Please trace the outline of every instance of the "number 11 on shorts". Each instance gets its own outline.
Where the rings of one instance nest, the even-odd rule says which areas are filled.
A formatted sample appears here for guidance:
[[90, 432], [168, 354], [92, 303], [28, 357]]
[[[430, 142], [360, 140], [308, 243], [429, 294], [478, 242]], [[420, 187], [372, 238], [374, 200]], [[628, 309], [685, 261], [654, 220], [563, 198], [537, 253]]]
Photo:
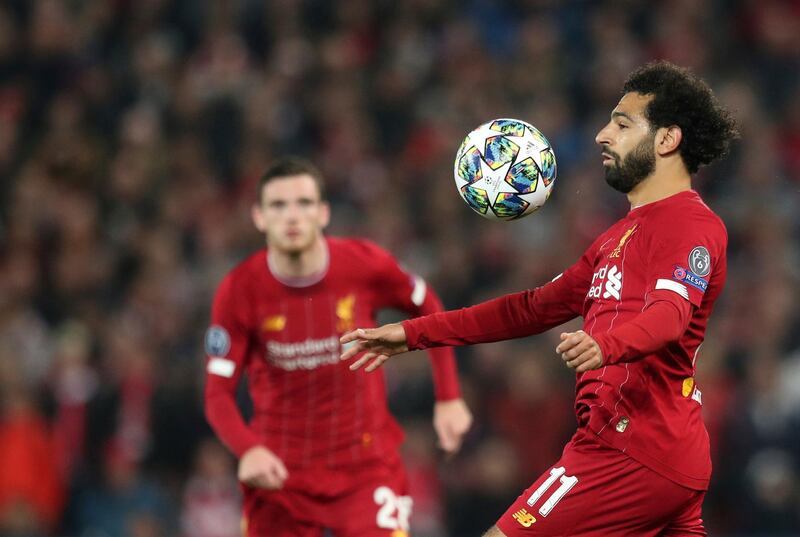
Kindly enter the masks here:
[[551, 487], [558, 478], [560, 485], [541, 506], [538, 513], [545, 518], [556, 505], [578, 481], [578, 477], [563, 475], [567, 472], [564, 467], [558, 467], [550, 469], [550, 475], [533, 493], [527, 500], [527, 504], [532, 507]]

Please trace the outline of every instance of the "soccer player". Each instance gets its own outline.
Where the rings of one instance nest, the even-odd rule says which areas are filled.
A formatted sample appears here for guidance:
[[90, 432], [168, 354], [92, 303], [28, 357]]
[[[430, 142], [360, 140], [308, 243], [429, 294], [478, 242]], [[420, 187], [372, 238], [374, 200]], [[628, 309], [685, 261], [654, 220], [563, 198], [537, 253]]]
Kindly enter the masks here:
[[707, 85], [686, 70], [664, 62], [649, 64], [632, 73], [624, 84], [623, 96], [595, 140], [601, 149], [607, 184], [626, 195], [632, 206], [628, 214], [599, 236], [576, 263], [542, 287], [498, 298], [466, 309], [439, 313], [374, 329], [359, 329], [343, 336], [342, 343], [353, 345], [341, 356], [345, 360], [364, 352], [350, 368], [373, 370], [392, 355], [412, 349], [490, 342], [540, 333], [582, 315], [583, 330], [561, 334], [556, 353], [576, 374], [577, 430], [559, 460], [539, 477], [505, 512], [486, 536], [665, 536], [706, 535], [700, 513], [711, 470], [708, 436], [701, 418], [702, 395], [693, 375], [710, 313], [726, 279], [726, 231], [723, 223], [691, 188], [691, 174], [725, 154], [737, 132], [729, 113], [720, 106]]
[[[207, 366], [205, 405], [207, 419], [218, 436], [239, 458], [238, 476], [243, 485], [245, 535], [256, 537], [321, 537], [327, 528], [337, 537], [398, 537], [406, 535], [412, 504], [398, 449], [403, 433], [387, 408], [384, 377], [351, 373], [339, 359], [341, 335], [357, 326], [375, 326], [375, 311], [391, 306], [416, 316], [442, 310], [440, 301], [421, 279], [402, 270], [392, 256], [369, 241], [326, 237], [322, 233], [329, 220], [329, 205], [324, 201], [322, 175], [311, 163], [298, 159], [283, 159], [273, 164], [260, 179], [259, 202], [251, 211], [256, 228], [265, 234], [268, 246], [249, 257], [223, 279], [215, 296], [206, 342]], [[448, 452], [456, 452], [473, 419], [460, 394], [452, 348], [442, 348], [430, 351], [435, 391], [434, 425], [441, 447]], [[235, 401], [242, 373], [247, 372], [254, 413], [252, 420], [246, 424]]]

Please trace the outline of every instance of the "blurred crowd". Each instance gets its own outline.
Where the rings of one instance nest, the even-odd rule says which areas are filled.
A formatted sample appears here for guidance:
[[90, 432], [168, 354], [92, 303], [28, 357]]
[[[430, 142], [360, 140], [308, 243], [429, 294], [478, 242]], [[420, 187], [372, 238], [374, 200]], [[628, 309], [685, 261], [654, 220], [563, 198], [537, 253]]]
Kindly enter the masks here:
[[[264, 240], [248, 221], [258, 176], [273, 157], [290, 154], [307, 156], [324, 169], [333, 210], [332, 235], [363, 235], [392, 250], [407, 267], [425, 276], [450, 308], [541, 284], [575, 261], [596, 234], [627, 211], [626, 199], [605, 186], [594, 135], [606, 121], [628, 72], [649, 59], [664, 58], [692, 68], [707, 79], [741, 122], [742, 139], [727, 160], [699, 174], [695, 186], [727, 223], [729, 234], [729, 278], [698, 359], [704, 412], [712, 443], [715, 470], [703, 517], [712, 535], [786, 535], [800, 532], [800, 239], [800, 2], [793, 0], [558, 1], [554, 0], [273, 0], [5, 0], [0, 3], [0, 536], [221, 537], [240, 535], [235, 461], [213, 437], [202, 416], [203, 339], [212, 293], [222, 275]], [[390, 363], [387, 371], [391, 404], [407, 431], [406, 451], [415, 502], [413, 526], [416, 537], [479, 536], [529, 483], [554, 461], [573, 430], [573, 377], [554, 355], [555, 336], [545, 336], [457, 350], [465, 395], [477, 418], [462, 454], [446, 461], [438, 455], [430, 422], [432, 393], [428, 362], [417, 355]], [[560, 166], [553, 196], [538, 214], [514, 223], [488, 222], [473, 213], [459, 200], [452, 178], [452, 159], [466, 132], [496, 116], [529, 120], [550, 138]]]

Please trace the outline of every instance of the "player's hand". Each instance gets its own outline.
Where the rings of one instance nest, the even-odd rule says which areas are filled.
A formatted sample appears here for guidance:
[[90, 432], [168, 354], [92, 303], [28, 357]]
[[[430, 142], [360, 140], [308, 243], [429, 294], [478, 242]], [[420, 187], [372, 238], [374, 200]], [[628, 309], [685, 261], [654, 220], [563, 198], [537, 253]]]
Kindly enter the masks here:
[[463, 399], [460, 398], [446, 401], [435, 402], [433, 424], [438, 437], [440, 447], [448, 454], [454, 454], [458, 452], [461, 446], [464, 436], [471, 427], [473, 419], [472, 414]]
[[576, 373], [581, 373], [590, 370], [596, 369], [602, 366], [604, 362], [602, 351], [594, 339], [583, 331], [581, 330], [571, 333], [560, 333], [561, 342], [555, 349], [568, 367], [575, 369]]
[[351, 343], [341, 355], [341, 360], [347, 360], [363, 352], [362, 356], [349, 367], [350, 370], [357, 370], [371, 361], [365, 370], [371, 372], [384, 363], [390, 356], [408, 351], [406, 336], [403, 326], [399, 323], [394, 323], [371, 329], [359, 329], [346, 333], [340, 338], [340, 342], [344, 345]]
[[262, 446], [254, 446], [245, 452], [240, 459], [238, 470], [238, 479], [244, 484], [254, 488], [273, 489], [281, 489], [288, 476], [288, 472], [283, 462], [270, 450]]

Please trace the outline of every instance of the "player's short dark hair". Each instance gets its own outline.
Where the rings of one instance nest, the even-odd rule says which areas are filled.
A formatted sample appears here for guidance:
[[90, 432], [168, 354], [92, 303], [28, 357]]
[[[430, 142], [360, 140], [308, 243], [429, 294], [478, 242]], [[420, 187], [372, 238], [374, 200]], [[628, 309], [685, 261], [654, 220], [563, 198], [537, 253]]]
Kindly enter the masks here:
[[645, 116], [654, 131], [658, 128], [676, 125], [682, 130], [682, 139], [679, 146], [679, 152], [689, 173], [695, 173], [701, 165], [706, 165], [727, 154], [731, 141], [739, 136], [734, 118], [717, 100], [709, 86], [702, 80], [688, 70], [665, 61], [649, 63], [630, 74], [623, 87], [623, 94], [632, 92], [654, 96], [645, 109]]
[[260, 199], [265, 185], [276, 179], [302, 175], [308, 175], [312, 177], [317, 186], [320, 196], [322, 200], [326, 199], [325, 185], [323, 176], [320, 170], [308, 160], [298, 157], [291, 156], [280, 158], [271, 163], [259, 180], [258, 189], [258, 198]]

